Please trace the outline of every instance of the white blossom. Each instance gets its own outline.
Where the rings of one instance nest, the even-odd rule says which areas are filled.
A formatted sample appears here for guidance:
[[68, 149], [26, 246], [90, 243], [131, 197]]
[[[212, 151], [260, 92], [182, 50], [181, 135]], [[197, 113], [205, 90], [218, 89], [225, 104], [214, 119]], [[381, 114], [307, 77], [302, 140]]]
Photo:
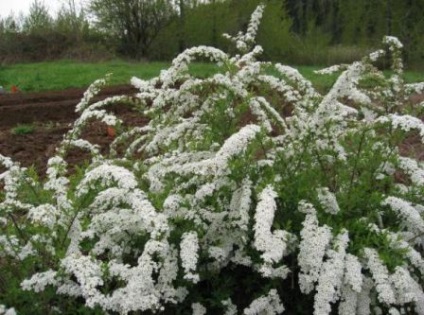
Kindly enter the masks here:
[[240, 229], [245, 231], [248, 229], [249, 217], [249, 211], [251, 203], [252, 189], [252, 182], [246, 177], [242, 182], [241, 187], [234, 192], [230, 204], [230, 211], [231, 211], [229, 215], [232, 220], [234, 225]]
[[21, 284], [21, 288], [24, 290], [28, 290], [26, 291], [32, 290], [35, 292], [41, 292], [45, 290], [46, 286], [51, 285], [56, 285], [59, 283], [56, 279], [57, 272], [52, 270], [50, 270], [43, 272], [34, 274], [30, 279], [24, 280]]
[[52, 205], [48, 204], [44, 204], [37, 207], [31, 209], [28, 214], [29, 217], [33, 222], [38, 223], [47, 227], [52, 228], [53, 228], [56, 223], [58, 218], [60, 215], [60, 213], [56, 207]]
[[389, 45], [391, 49], [397, 48], [398, 49], [402, 49], [403, 47], [403, 45], [397, 37], [391, 36], [385, 36], [383, 40], [383, 44], [384, 43]]
[[417, 162], [417, 161], [410, 158], [402, 157], [399, 158], [400, 162], [399, 167], [408, 175], [413, 183], [418, 186], [424, 186], [424, 170]]
[[319, 70], [315, 70], [314, 73], [319, 74], [325, 75], [330, 74], [344, 70], [347, 66], [348, 65], [332, 65], [334, 66], [327, 67]]
[[331, 214], [336, 214], [340, 211], [339, 207], [335, 194], [334, 194], [326, 187], [318, 189], [317, 190], [318, 194], [318, 198], [321, 204], [325, 211]]
[[344, 284], [341, 288], [340, 293], [340, 301], [339, 305], [338, 310], [339, 315], [349, 315], [356, 314], [357, 305], [358, 301], [358, 293], [353, 290], [349, 285]]
[[419, 83], [415, 83], [405, 84], [405, 88], [407, 92], [411, 94], [414, 93], [419, 94], [424, 92], [424, 82], [417, 82]]
[[359, 260], [356, 256], [350, 254], [346, 254], [345, 261], [345, 275], [344, 282], [346, 285], [350, 285], [350, 286], [354, 292], [360, 293], [361, 291], [362, 285], [363, 283], [362, 272], [361, 273], [362, 266]]
[[207, 310], [202, 304], [198, 303], [194, 303], [192, 304], [192, 308], [193, 312], [192, 315], [205, 315], [207, 311]]
[[389, 314], [392, 315], [401, 315], [401, 313], [396, 309], [397, 308], [391, 307], [389, 311]]
[[318, 280], [318, 284], [316, 288], [317, 292], [315, 295], [314, 310], [314, 315], [322, 315], [331, 313], [331, 307], [330, 303], [334, 303], [339, 299], [340, 291], [343, 281], [345, 263], [346, 249], [349, 239], [347, 231], [345, 230], [340, 233], [335, 239], [333, 245], [334, 249], [328, 249], [326, 253], [327, 259], [322, 265]]
[[253, 125], [248, 125], [243, 127], [236, 133], [226, 140], [225, 142], [217, 153], [216, 156], [217, 159], [222, 159], [227, 160], [239, 154], [243, 153], [246, 149], [249, 142], [253, 140], [256, 135], [260, 132], [260, 127], [252, 124]]
[[123, 167], [112, 165], [103, 164], [86, 173], [84, 179], [80, 183], [77, 189], [79, 195], [86, 193], [89, 188], [94, 188], [94, 184], [98, 181], [104, 186], [109, 186], [115, 183], [117, 187], [128, 190], [133, 189], [137, 186], [137, 181], [133, 173]]
[[378, 294], [379, 301], [387, 305], [393, 304], [396, 302], [394, 293], [391, 285], [389, 279], [389, 274], [387, 268], [383, 263], [379, 257], [378, 252], [374, 249], [369, 248], [365, 248], [364, 253], [367, 259], [367, 267], [370, 271], [373, 279], [375, 283], [375, 287]]
[[408, 202], [400, 198], [391, 196], [386, 198], [381, 205], [386, 205], [390, 207], [398, 216], [404, 223], [408, 230], [416, 234], [420, 234], [424, 233], [424, 221], [418, 211]]
[[[424, 274], [424, 260], [422, 256], [419, 251], [415, 250], [413, 246], [412, 246], [406, 241], [404, 239], [400, 234], [394, 233], [390, 233], [387, 235], [389, 242], [390, 240], [390, 246], [394, 248], [395, 249], [399, 249], [406, 252], [405, 254], [406, 258], [408, 258], [412, 266], [413, 266], [418, 269], [421, 273], [422, 274]], [[416, 237], [412, 236], [413, 240]]]
[[6, 308], [6, 306], [1, 304], [0, 305], [0, 315], [15, 315], [17, 314], [14, 308]]
[[300, 288], [303, 293], [310, 293], [314, 288], [315, 284], [318, 280], [320, 271], [322, 266], [325, 253], [332, 237], [331, 230], [328, 226], [319, 226], [315, 211], [311, 204], [303, 203], [299, 205], [302, 212], [308, 211], [306, 215], [305, 219], [302, 223], [303, 227], [300, 233], [301, 237], [301, 241], [299, 247], [299, 252], [298, 259], [300, 268], [299, 281]]
[[413, 278], [410, 274], [408, 270], [403, 267], [397, 266], [394, 273], [390, 275], [390, 280], [394, 288], [397, 303], [400, 305], [413, 302], [415, 304], [419, 307], [424, 306], [424, 294], [422, 288]]
[[413, 130], [417, 130], [420, 136], [422, 141], [424, 141], [424, 124], [419, 118], [409, 115], [388, 114], [390, 115], [379, 117], [375, 122], [386, 123], [390, 123], [394, 128], [403, 130], [405, 132], [409, 132]]
[[371, 313], [371, 308], [370, 310], [371, 302], [371, 291], [374, 285], [372, 279], [369, 278], [362, 275], [363, 279], [363, 284], [361, 292], [358, 294], [357, 305], [357, 315], [370, 315]]
[[183, 234], [180, 246], [180, 254], [185, 274], [184, 279], [197, 283], [200, 279], [199, 280], [199, 275], [195, 272], [197, 268], [198, 256], [199, 246], [197, 233], [193, 232], [187, 232]]
[[62, 259], [61, 264], [64, 269], [69, 275], [73, 275], [77, 280], [80, 286], [81, 291], [82, 295], [85, 299], [87, 306], [93, 307], [96, 305], [103, 305], [104, 301], [104, 298], [98, 288], [104, 284], [102, 277], [102, 273], [101, 266], [93, 260], [88, 257], [84, 256], [79, 257], [73, 256], [69, 256]]
[[254, 218], [255, 220], [254, 229], [255, 233], [254, 246], [258, 251], [262, 252], [261, 258], [267, 263], [274, 263], [279, 261], [282, 259], [286, 246], [287, 233], [281, 230], [277, 230], [273, 232], [271, 230], [277, 208], [275, 200], [277, 194], [271, 186], [267, 186], [260, 194]]
[[236, 47], [239, 51], [244, 52], [248, 51], [251, 46], [254, 42], [263, 13], [265, 6], [260, 4], [252, 14], [246, 33], [244, 34], [240, 32], [237, 36], [233, 37], [227, 34], [223, 36], [232, 41], [236, 44]]
[[271, 315], [280, 314], [284, 312], [284, 307], [280, 300], [277, 290], [271, 289], [267, 295], [258, 298], [251, 302], [248, 308], [244, 308], [243, 314], [248, 315]]

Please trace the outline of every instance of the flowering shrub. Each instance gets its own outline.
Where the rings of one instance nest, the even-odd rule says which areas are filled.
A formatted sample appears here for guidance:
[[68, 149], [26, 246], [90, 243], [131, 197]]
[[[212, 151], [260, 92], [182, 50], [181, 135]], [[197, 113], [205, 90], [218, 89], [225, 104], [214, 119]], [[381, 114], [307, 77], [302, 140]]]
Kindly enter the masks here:
[[[423, 106], [410, 104], [408, 95], [424, 90], [424, 84], [404, 84], [400, 41], [387, 36], [383, 43], [388, 49], [378, 51], [353, 64], [323, 69], [323, 73], [342, 72], [328, 94], [322, 95], [293, 67], [257, 61], [262, 47], [252, 46], [264, 6], [259, 6], [253, 14], [247, 33], [231, 37], [242, 54], [232, 57], [212, 47], [198, 47], [185, 50], [159, 77], [146, 81], [135, 78], [131, 81], [139, 90], [134, 106], [150, 119], [149, 125], [126, 128], [106, 107], [127, 97], [114, 97], [90, 105], [90, 100], [104, 84], [104, 80], [95, 81], [76, 108], [82, 114], [49, 161], [45, 180], [39, 180], [8, 158], [0, 155], [0, 161], [7, 170], [0, 177], [4, 185], [0, 200], [1, 248], [0, 264], [10, 282], [1, 293], [6, 305], [15, 307], [18, 313], [24, 297], [32, 296], [31, 308], [50, 312], [75, 313], [77, 308], [85, 313], [244, 314], [394, 314], [424, 314], [424, 296], [423, 289], [424, 261], [421, 255], [424, 243], [424, 164], [415, 157], [411, 145], [419, 146], [424, 139], [424, 124], [419, 118]], [[83, 129], [93, 118], [119, 128], [108, 155], [102, 155], [98, 147], [80, 137]], [[69, 176], [66, 154], [73, 147], [84, 149], [92, 155], [89, 166]], [[219, 65], [219, 72], [205, 79], [190, 77], [188, 70], [195, 58], [207, 58]], [[392, 72], [388, 77], [373, 65], [386, 55], [392, 58]], [[370, 80], [375, 83], [370, 87], [365, 83]]]

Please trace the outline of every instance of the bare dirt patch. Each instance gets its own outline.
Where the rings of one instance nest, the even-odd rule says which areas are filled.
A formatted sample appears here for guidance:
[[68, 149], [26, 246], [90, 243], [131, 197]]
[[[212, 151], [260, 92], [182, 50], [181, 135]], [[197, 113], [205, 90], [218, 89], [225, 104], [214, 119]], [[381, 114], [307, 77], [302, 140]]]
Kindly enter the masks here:
[[[20, 162], [22, 166], [28, 167], [34, 165], [40, 175], [44, 174], [48, 160], [55, 152], [56, 147], [70, 127], [73, 122], [78, 116], [75, 112], [75, 107], [82, 97], [85, 89], [70, 89], [70, 90], [25, 94], [14, 94], [0, 95], [0, 154], [10, 157], [15, 161]], [[84, 131], [83, 138], [99, 145], [104, 153], [112, 138], [108, 135], [106, 126], [101, 123], [93, 122]], [[128, 106], [124, 104], [116, 104], [111, 109], [119, 117], [124, 120], [125, 124], [132, 126], [146, 124], [147, 120]], [[137, 91], [129, 85], [106, 87], [94, 101], [100, 100], [113, 95], [134, 95]], [[76, 151], [68, 155], [68, 163], [73, 164], [82, 164], [88, 156]], [[27, 124], [32, 126], [33, 130], [27, 134], [17, 134], [12, 131], [18, 124]]]

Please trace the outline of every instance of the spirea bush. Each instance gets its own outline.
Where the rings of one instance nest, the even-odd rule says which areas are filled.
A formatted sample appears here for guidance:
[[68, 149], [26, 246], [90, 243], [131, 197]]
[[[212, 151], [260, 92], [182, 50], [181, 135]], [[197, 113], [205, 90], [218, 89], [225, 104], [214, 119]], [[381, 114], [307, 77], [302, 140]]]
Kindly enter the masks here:
[[[340, 72], [339, 77], [328, 93], [322, 95], [294, 67], [258, 61], [262, 48], [253, 44], [264, 7], [260, 5], [253, 14], [246, 33], [226, 37], [234, 42], [241, 54], [232, 57], [215, 48], [202, 46], [189, 49], [177, 56], [170, 67], [152, 80], [131, 79], [140, 92], [131, 102], [133, 107], [151, 120], [146, 126], [127, 127], [107, 109], [109, 105], [129, 99], [125, 96], [113, 97], [100, 102], [89, 102], [106, 80], [95, 81], [75, 110], [81, 114], [49, 162], [45, 179], [39, 179], [7, 157], [1, 156], [0, 161], [7, 170], [0, 175], [3, 185], [0, 201], [1, 297], [4, 309], [14, 307], [17, 313], [108, 314], [305, 314], [424, 314], [423, 274], [424, 214], [424, 163], [417, 158], [424, 139], [424, 125], [421, 119], [423, 104], [411, 104], [408, 95], [424, 91], [424, 84], [404, 84], [400, 43], [395, 37], [384, 37], [383, 48], [352, 64], [326, 68], [321, 73]], [[116, 126], [118, 133], [107, 154], [101, 154], [99, 147], [81, 138], [82, 130], [94, 119]], [[75, 147], [88, 151], [92, 157], [87, 166], [70, 175], [66, 160], [67, 152]], [[190, 62], [207, 59], [218, 65], [218, 73], [202, 79], [189, 76]], [[384, 73], [375, 66], [383, 57], [392, 59], [392, 72]]]

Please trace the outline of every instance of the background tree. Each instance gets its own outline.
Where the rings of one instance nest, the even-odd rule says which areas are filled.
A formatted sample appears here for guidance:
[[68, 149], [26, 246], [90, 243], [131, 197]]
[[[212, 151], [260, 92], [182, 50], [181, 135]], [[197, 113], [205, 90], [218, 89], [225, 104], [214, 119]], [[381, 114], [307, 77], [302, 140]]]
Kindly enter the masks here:
[[77, 0], [59, 0], [63, 5], [57, 15], [51, 16], [41, 0], [34, 0], [30, 12], [27, 16], [0, 19], [0, 61], [36, 61], [62, 58], [84, 60], [99, 60], [115, 57], [157, 60], [169, 60], [186, 48], [199, 45], [211, 45], [227, 51], [233, 47], [220, 34], [225, 33], [234, 34], [247, 27], [248, 18], [258, 4], [264, 1], [267, 6], [257, 40], [264, 49], [263, 59], [293, 64], [325, 65], [339, 63], [349, 63], [360, 58], [369, 51], [379, 46], [384, 35], [397, 36], [405, 46], [404, 55], [407, 67], [423, 68], [424, 24], [424, 0], [197, 0], [85, 0], [86, 7], [80, 8]]
[[73, 39], [77, 41], [81, 41], [84, 33], [89, 27], [85, 12], [82, 8], [80, 9], [77, 8], [74, 0], [68, 0], [63, 3], [59, 11], [55, 21], [55, 25], [58, 31], [64, 33], [72, 35]]
[[167, 0], [90, 0], [89, 9], [94, 15], [96, 19], [96, 25], [107, 35], [113, 37], [117, 36], [119, 40], [119, 47], [118, 51], [125, 52], [129, 55], [136, 58], [146, 57], [148, 49], [162, 27], [168, 23], [176, 11], [171, 1]]
[[24, 18], [23, 28], [24, 32], [33, 33], [37, 33], [39, 34], [52, 29], [53, 19], [50, 14], [48, 9], [44, 3], [38, 0], [34, 0], [31, 5], [29, 10], [29, 14]]
[[75, 0], [65, 0], [62, 4], [55, 21], [57, 28], [63, 32], [68, 32], [74, 34], [76, 39], [79, 40], [83, 31], [87, 26], [87, 21], [85, 12], [82, 7], [79, 9], [76, 5]]

